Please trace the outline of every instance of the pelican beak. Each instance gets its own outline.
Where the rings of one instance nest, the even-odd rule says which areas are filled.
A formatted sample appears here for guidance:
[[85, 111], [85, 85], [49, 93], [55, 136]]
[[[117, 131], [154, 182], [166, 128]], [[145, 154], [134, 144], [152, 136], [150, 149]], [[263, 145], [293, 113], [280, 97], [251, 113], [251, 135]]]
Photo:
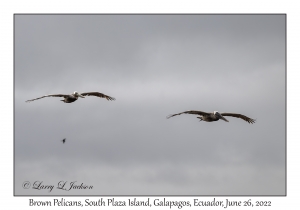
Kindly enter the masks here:
[[79, 92], [78, 95], [78, 96], [82, 98], [86, 98], [83, 96], [82, 96]]
[[225, 120], [223, 121], [230, 122], [220, 114], [221, 119], [220, 117], [220, 119]]
[[227, 122], [230, 122], [225, 118], [219, 113], [218, 112], [218, 116], [221, 117], [219, 118]]

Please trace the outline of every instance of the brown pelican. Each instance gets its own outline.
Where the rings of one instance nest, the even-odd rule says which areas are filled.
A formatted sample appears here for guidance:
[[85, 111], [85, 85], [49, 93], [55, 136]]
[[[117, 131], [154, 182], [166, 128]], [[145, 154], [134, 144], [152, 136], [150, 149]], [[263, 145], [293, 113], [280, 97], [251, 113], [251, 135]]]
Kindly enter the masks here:
[[199, 115], [201, 116], [196, 118], [199, 118], [201, 122], [202, 121], [210, 122], [217, 121], [220, 119], [225, 120], [223, 121], [230, 122], [225, 118], [222, 116], [228, 116], [240, 118], [246, 121], [251, 124], [255, 122], [255, 120], [243, 115], [234, 113], [223, 113], [221, 114], [217, 111], [212, 112], [214, 113], [208, 113], [200, 111], [190, 110], [188, 111], [183, 112], [175, 114], [174, 114], [167, 116], [167, 120], [168, 119], [171, 117], [182, 114], [194, 114]]
[[76, 91], [75, 92], [69, 95], [63, 94], [57, 94], [47, 95], [37, 98], [25, 101], [28, 102], [29, 102], [40, 99], [47, 97], [64, 97], [64, 100], [60, 100], [63, 101], [65, 103], [71, 103], [77, 100], [79, 98], [77, 97], [86, 98], [83, 96], [96, 96], [102, 98], [106, 98], [108, 100], [115, 100], [115, 98], [111, 97], [101, 93], [97, 92], [91, 92], [81, 93], [81, 94]]

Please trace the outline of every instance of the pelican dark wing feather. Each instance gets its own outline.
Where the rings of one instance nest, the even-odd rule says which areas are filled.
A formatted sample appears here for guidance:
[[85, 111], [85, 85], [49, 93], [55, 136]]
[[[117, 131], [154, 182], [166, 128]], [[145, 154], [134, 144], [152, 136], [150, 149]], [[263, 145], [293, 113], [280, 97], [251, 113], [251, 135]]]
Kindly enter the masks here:
[[247, 122], [252, 124], [255, 123], [255, 120], [250, 118], [246, 116], [241, 114], [231, 113], [221, 113], [222, 116], [229, 116], [243, 119], [243, 120], [247, 121]]
[[175, 114], [168, 115], [167, 118], [168, 119], [175, 116], [183, 114], [193, 114], [205, 116], [205, 115], [209, 115], [210, 114], [205, 112], [193, 110], [188, 110], [190, 111], [187, 111]]
[[106, 98], [108, 100], [115, 100], [115, 98], [108, 96], [102, 93], [96, 92], [87, 92], [85, 93], [81, 93], [81, 95], [86, 96], [96, 96], [102, 98]]
[[29, 102], [40, 99], [47, 97], [66, 97], [69, 95], [63, 94], [50, 94], [52, 95], [47, 95], [37, 98], [25, 101], [28, 102]]

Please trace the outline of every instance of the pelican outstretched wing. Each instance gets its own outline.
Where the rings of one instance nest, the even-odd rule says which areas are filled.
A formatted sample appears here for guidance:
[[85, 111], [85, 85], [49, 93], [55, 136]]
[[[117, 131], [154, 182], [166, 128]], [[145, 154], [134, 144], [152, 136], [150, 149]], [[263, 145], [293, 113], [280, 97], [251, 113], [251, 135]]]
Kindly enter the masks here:
[[255, 120], [250, 118], [246, 116], [241, 114], [231, 113], [221, 113], [222, 116], [229, 116], [243, 119], [243, 120], [247, 121], [247, 122], [252, 124], [255, 123]]
[[115, 100], [115, 98], [108, 96], [102, 93], [96, 92], [87, 92], [85, 93], [81, 93], [81, 95], [86, 96], [96, 96], [102, 98], [106, 98], [108, 100]]
[[194, 114], [204, 116], [205, 115], [209, 115], [209, 113], [204, 112], [200, 111], [190, 110], [188, 111], [187, 111], [175, 114], [168, 115], [167, 118], [168, 119], [175, 116], [183, 114]]
[[50, 94], [52, 95], [47, 95], [37, 98], [25, 101], [28, 102], [29, 102], [40, 99], [47, 97], [64, 97], [69, 95], [63, 94]]

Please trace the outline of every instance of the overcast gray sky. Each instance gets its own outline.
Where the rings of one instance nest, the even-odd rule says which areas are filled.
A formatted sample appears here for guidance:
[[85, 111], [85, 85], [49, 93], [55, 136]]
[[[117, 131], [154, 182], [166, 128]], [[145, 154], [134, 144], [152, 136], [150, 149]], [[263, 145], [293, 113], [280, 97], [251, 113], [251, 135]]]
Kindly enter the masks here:
[[[285, 16], [281, 15], [15, 15], [15, 57], [15, 195], [285, 195], [285, 51], [286, 47]], [[165, 116], [188, 110], [232, 112], [246, 115], [257, 120], [254, 125], [237, 118], [227, 117], [229, 121], [199, 122], [196, 115], [181, 115], [167, 120]], [[69, 94], [75, 91], [81, 92], [97, 91], [116, 98], [115, 102], [90, 96], [70, 104], [62, 103], [60, 98], [46, 98], [25, 104], [25, 100], [56, 93]], [[23, 189], [22, 185], [26, 180], [33, 184], [37, 180], [44, 185], [57, 185], [61, 180], [94, 186], [92, 190], [65, 190], [53, 189], [50, 193], [46, 190]], [[66, 137], [65, 145], [60, 141]]]

